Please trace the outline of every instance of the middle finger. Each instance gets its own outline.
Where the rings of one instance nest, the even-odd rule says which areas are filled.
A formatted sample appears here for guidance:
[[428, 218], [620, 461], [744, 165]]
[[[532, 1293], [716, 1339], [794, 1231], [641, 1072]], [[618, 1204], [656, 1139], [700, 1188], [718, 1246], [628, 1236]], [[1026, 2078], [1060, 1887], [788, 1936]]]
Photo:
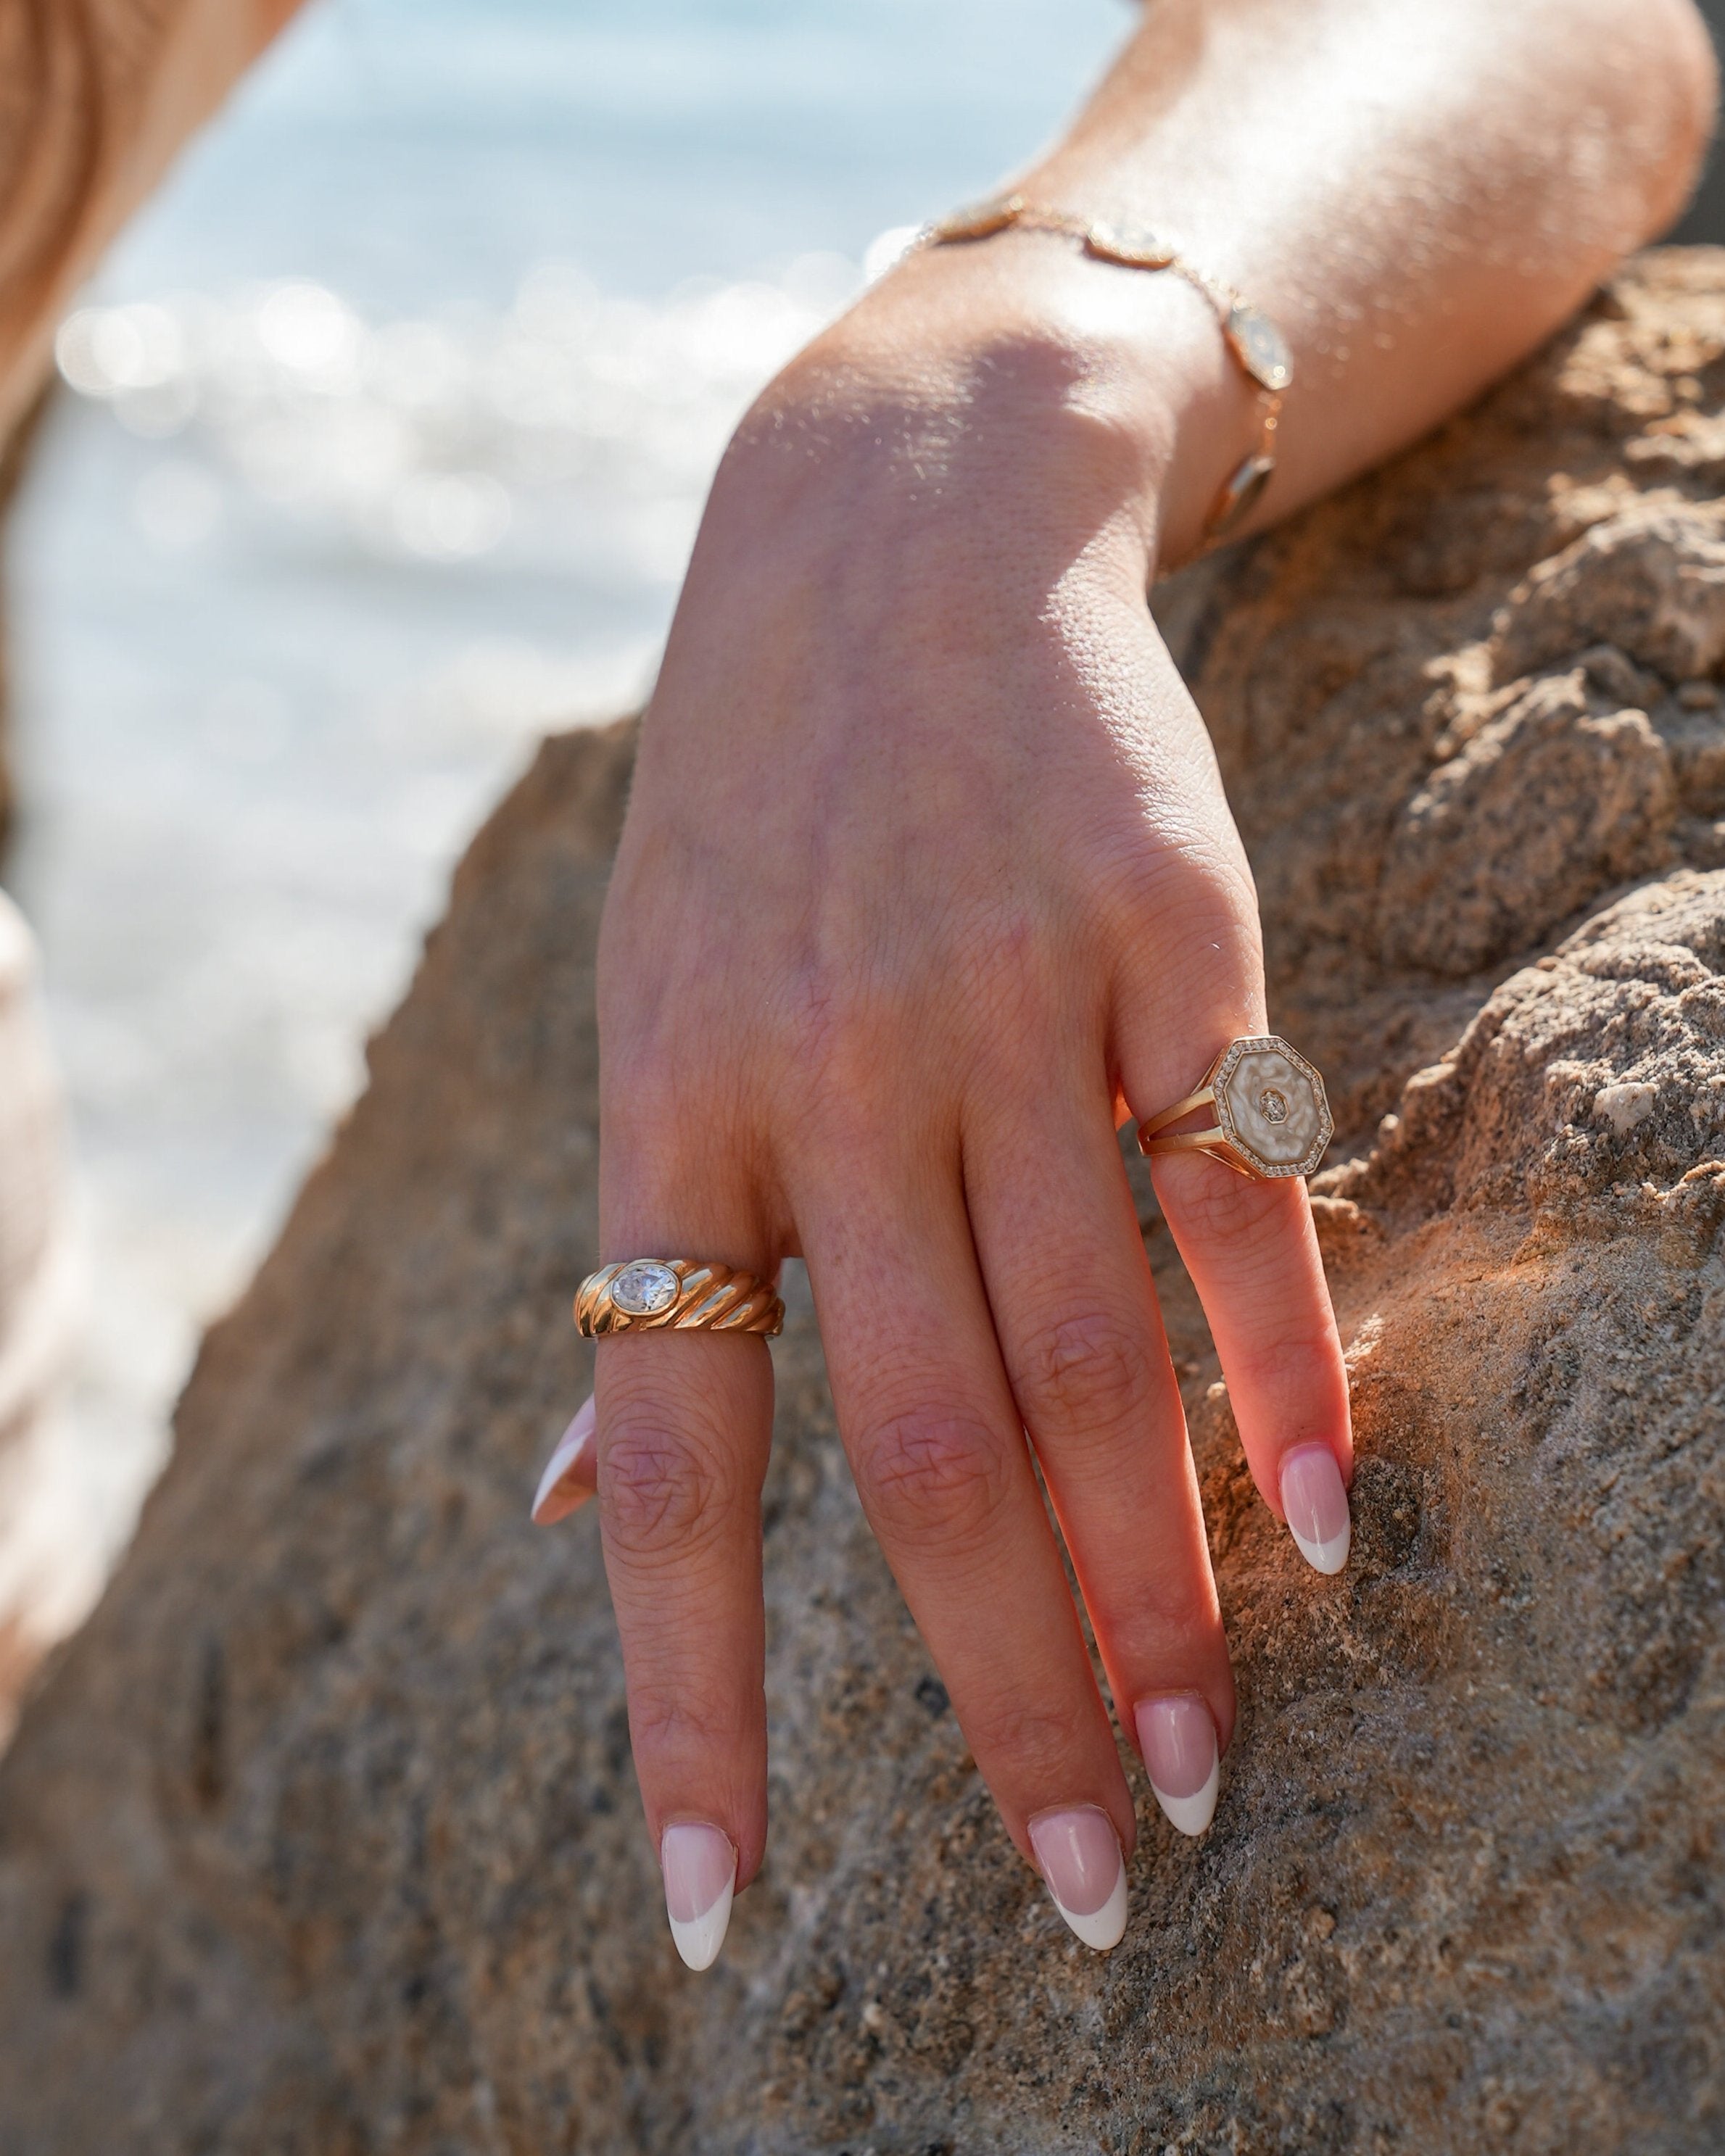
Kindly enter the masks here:
[[1064, 1917], [1086, 1943], [1103, 1950], [1117, 1943], [1126, 1916], [1123, 1856], [1134, 1840], [1132, 1803], [992, 1329], [963, 1207], [956, 1151], [916, 1162], [899, 1145], [859, 1146], [855, 1132], [816, 1187], [793, 1192], [799, 1231], [819, 1311], [834, 1403], [866, 1513], [941, 1672], [973, 1753], [1019, 1850], [1039, 1866]]
[[1230, 1737], [1235, 1701], [1182, 1402], [1112, 1123], [1099, 1052], [1092, 1083], [1076, 1070], [996, 1112], [966, 1147], [968, 1209], [1007, 1371], [1040, 1460], [1093, 1624], [1122, 1722], [1137, 1735], [1156, 1795], [1173, 1825], [1189, 1834], [1204, 1830], [1214, 1802], [1218, 1754]]

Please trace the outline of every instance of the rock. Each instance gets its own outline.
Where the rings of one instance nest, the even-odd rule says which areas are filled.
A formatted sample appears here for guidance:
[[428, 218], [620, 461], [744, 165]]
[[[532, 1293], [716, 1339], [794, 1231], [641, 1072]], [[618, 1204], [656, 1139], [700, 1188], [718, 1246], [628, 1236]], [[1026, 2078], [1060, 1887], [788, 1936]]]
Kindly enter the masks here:
[[[1659, 563], [1600, 547], [1516, 675], [1502, 617], [1587, 531], [1654, 508], [1705, 512], [1725, 470], [1656, 429], [1693, 381], [1708, 412], [1725, 403], [1725, 256], [1653, 255], [1533, 366], [1395, 466], [1166, 594], [1164, 613], [1213, 729], [1261, 883], [1276, 1023], [1324, 1069], [1342, 1132], [1315, 1204], [1349, 1352], [1359, 1446], [1354, 1562], [1332, 1583], [1307, 1571], [1251, 1492], [1198, 1308], [1142, 1179], [1141, 1212], [1185, 1390], [1243, 1706], [1212, 1831], [1186, 1842], [1145, 1801], [1127, 1938], [1105, 1960], [1073, 1942], [997, 1826], [946, 1699], [862, 1525], [833, 1426], [805, 1287], [793, 1276], [765, 1514], [775, 1828], [768, 1864], [708, 1977], [682, 1973], [665, 1931], [631, 1782], [616, 1645], [590, 1517], [553, 1535], [526, 1526], [532, 1472], [584, 1383], [566, 1302], [594, 1242], [592, 940], [630, 762], [628, 730], [555, 741], [473, 847], [409, 999], [372, 1051], [372, 1081], [242, 1306], [211, 1335], [181, 1411], [179, 1450], [106, 1600], [35, 1693], [0, 1775], [0, 2151], [572, 2151], [685, 2156], [1502, 2150], [1697, 2156], [1724, 2143], [1725, 1458], [1725, 856], [1715, 849], [1717, 708], [1686, 697], [1698, 652], [1657, 626]], [[1570, 798], [1597, 773], [1619, 809]]]
[[1406, 806], [1390, 840], [1379, 896], [1387, 952], [1391, 958], [1449, 975], [1468, 975], [1563, 919], [1602, 887], [1657, 865], [1676, 815], [1671, 755], [1642, 711], [1599, 709], [1583, 667], [1563, 675], [1540, 676], [1435, 769]]
[[15, 1702], [45, 1648], [90, 1608], [98, 1587], [93, 1553], [68, 1495], [64, 1454], [67, 1430], [53, 1409], [70, 1363], [82, 1299], [69, 1226], [60, 1106], [37, 994], [35, 946], [21, 914], [0, 891], [0, 1742], [10, 1728]]
[[1545, 660], [1574, 651], [1590, 636], [1611, 642], [1674, 679], [1707, 675], [1725, 654], [1725, 545], [1717, 507], [1653, 506], [1608, 517], [1552, 558], [1536, 566], [1497, 618], [1495, 660], [1503, 679], [1527, 674]]

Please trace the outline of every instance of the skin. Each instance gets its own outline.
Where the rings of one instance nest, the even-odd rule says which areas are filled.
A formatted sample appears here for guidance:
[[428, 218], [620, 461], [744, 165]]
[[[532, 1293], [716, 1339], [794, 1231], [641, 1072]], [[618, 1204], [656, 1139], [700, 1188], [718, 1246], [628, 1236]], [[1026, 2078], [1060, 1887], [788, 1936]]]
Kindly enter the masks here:
[[[1156, 572], [1192, 551], [1219, 483], [1255, 440], [1255, 399], [1189, 285], [1088, 260], [1058, 236], [1019, 233], [914, 255], [782, 374], [742, 426], [716, 482], [649, 714], [600, 948], [603, 1258], [684, 1254], [771, 1272], [790, 1254], [808, 1261], [839, 1421], [860, 1496], [1017, 1846], [1039, 1813], [1094, 1804], [1132, 1849], [1134, 1809], [1031, 1465], [1033, 1447], [1077, 1573], [1122, 1728], [1158, 1693], [1197, 1693], [1228, 1741], [1234, 1692], [1181, 1407], [1114, 1132], [1188, 1091], [1229, 1038], [1267, 1029], [1256, 900], [1204, 730], [1144, 607]], [[1282, 515], [1417, 436], [1541, 341], [1623, 254], [1670, 222], [1690, 185], [1712, 110], [1712, 57], [1683, 0], [1161, 0], [1066, 139], [1016, 182], [1034, 202], [1148, 222], [1277, 319], [1296, 355], [1276, 473], [1257, 521]], [[702, 1820], [730, 1836], [745, 1886], [760, 1866], [768, 1825], [759, 1499], [773, 1412], [769, 1352], [760, 1340], [655, 1333], [599, 1344], [594, 1466], [648, 1828]], [[1250, 1183], [1189, 1155], [1156, 1163], [1158, 1195], [1206, 1306], [1256, 1487], [1280, 1517], [1279, 1461], [1316, 1440], [1351, 1468], [1346, 1377], [1302, 1184]]]
[[[1039, 1813], [1094, 1804], [1132, 1848], [1133, 1809], [1031, 1464], [1033, 1445], [1091, 1614], [1122, 1725], [1158, 1693], [1200, 1696], [1227, 1743], [1233, 1689], [1178, 1397], [1113, 1133], [1188, 1091], [1225, 1040], [1266, 1026], [1255, 896], [1203, 726], [1147, 614], [1147, 586], [1194, 549], [1219, 482], [1256, 440], [1255, 404], [1200, 296], [1178, 279], [1097, 264], [1055, 236], [1015, 234], [912, 257], [778, 378], [741, 428], [716, 482], [648, 718], [601, 948], [603, 1256], [699, 1255], [771, 1274], [788, 1254], [806, 1257], [857, 1486], [1018, 1847]], [[1158, 0], [1074, 129], [1017, 183], [1040, 203], [1150, 223], [1276, 319], [1298, 369], [1261, 525], [1413, 439], [1538, 344], [1625, 253], [1670, 223], [1692, 182], [1715, 97], [1711, 51], [1687, 0]], [[629, 1680], [634, 1753], [650, 1834], [680, 1819], [718, 1825], [753, 1877], [767, 1835], [759, 1497], [770, 1436], [772, 1365], [761, 1340], [655, 1334], [600, 1345], [596, 1437], [542, 1517], [569, 1510], [595, 1481]], [[0, 0], [13, 95], [0, 106], [0, 418], [16, 418], [42, 381], [54, 321], [97, 253], [292, 8], [290, 1]], [[1189, 1156], [1157, 1163], [1158, 1194], [1209, 1314], [1252, 1474], [1275, 1512], [1282, 1456], [1316, 1442], [1350, 1466], [1346, 1377], [1301, 1185], [1250, 1183]]]

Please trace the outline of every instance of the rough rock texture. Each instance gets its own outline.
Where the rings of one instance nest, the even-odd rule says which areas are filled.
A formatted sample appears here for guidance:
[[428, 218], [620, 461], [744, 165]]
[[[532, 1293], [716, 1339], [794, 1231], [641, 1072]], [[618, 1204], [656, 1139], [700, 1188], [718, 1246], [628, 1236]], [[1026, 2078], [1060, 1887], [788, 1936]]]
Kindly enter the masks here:
[[629, 764], [627, 731], [556, 742], [472, 850], [411, 998], [373, 1051], [373, 1082], [241, 1309], [212, 1336], [182, 1412], [180, 1450], [108, 1599], [34, 1697], [0, 1778], [0, 2152], [649, 2152], [655, 2156], [1505, 2150], [1671, 2156], [1725, 2146], [1725, 1666], [1720, 1519], [1725, 1503], [1725, 716], [1704, 669], [1722, 652], [1717, 495], [1725, 486], [1725, 256], [1651, 258], [1537, 365], [1394, 469], [1168, 596], [1168, 620], [1214, 726], [1262, 883], [1279, 1021], [1328, 1072], [1343, 1132], [1317, 1203], [1352, 1358], [1360, 1448], [1355, 1562], [1335, 1583], [1311, 1573], [1250, 1494], [1199, 1315], [1146, 1196], [1143, 1214], [1187, 1391], [1244, 1706], [1214, 1828], [1185, 1843], [1146, 1805], [1127, 1940], [1106, 1961], [1071, 1942], [998, 1829], [937, 1683], [858, 1519], [802, 1295], [779, 1352], [780, 1440], [766, 1498], [776, 1827], [765, 1878], [740, 1904], [721, 1969], [696, 1980], [674, 1962], [634, 1800], [614, 1641], [590, 1517], [556, 1535], [526, 1527], [531, 1473], [583, 1383], [565, 1301], [593, 1245], [591, 941]]

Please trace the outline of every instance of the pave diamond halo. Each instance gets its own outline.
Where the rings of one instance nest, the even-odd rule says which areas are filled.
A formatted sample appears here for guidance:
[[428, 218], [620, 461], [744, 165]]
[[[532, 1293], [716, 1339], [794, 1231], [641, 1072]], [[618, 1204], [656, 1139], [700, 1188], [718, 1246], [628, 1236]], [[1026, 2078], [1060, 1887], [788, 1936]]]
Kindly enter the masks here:
[[1334, 1132], [1322, 1079], [1316, 1069], [1279, 1036], [1267, 1035], [1236, 1040], [1222, 1057], [1213, 1078], [1218, 1124], [1257, 1175], [1273, 1178], [1307, 1176], [1315, 1170]]
[[[1196, 1090], [1139, 1123], [1137, 1142], [1146, 1155], [1205, 1152], [1243, 1175], [1256, 1178], [1304, 1178], [1317, 1169], [1335, 1130], [1321, 1075], [1313, 1065], [1279, 1035], [1238, 1037], [1221, 1050]], [[1214, 1110], [1214, 1127], [1182, 1129], [1175, 1127], [1207, 1107]]]
[[678, 1275], [670, 1265], [658, 1260], [644, 1260], [632, 1262], [616, 1276], [610, 1286], [611, 1297], [618, 1309], [634, 1317], [657, 1317], [674, 1302], [680, 1287]]

